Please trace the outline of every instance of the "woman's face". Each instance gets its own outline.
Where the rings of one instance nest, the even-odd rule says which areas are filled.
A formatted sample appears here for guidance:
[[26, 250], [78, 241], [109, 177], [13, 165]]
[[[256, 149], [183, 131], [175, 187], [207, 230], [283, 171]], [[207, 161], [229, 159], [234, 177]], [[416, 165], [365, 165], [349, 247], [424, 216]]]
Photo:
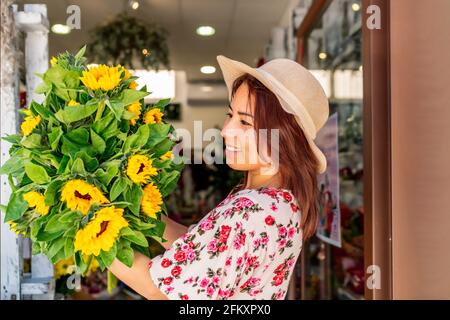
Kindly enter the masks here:
[[226, 163], [235, 170], [248, 171], [259, 169], [265, 164], [258, 155], [256, 134], [254, 124], [254, 116], [255, 106], [253, 95], [249, 101], [248, 97], [248, 86], [244, 82], [237, 90], [228, 108], [227, 115], [221, 134], [224, 138], [225, 145]]

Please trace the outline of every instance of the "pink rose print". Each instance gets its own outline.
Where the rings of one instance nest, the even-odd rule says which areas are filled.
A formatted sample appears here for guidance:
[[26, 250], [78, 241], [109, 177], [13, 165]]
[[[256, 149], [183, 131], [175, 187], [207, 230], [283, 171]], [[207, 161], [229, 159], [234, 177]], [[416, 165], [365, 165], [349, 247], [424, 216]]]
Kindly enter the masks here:
[[286, 227], [282, 226], [283, 227], [279, 227], [278, 232], [279, 236], [284, 237], [286, 235], [287, 231]]
[[288, 192], [283, 192], [283, 198], [287, 201], [289, 202], [292, 201], [292, 197], [290, 193]]
[[165, 268], [169, 267], [172, 263], [171, 262], [169, 259], [166, 258], [161, 261], [161, 266]]
[[292, 238], [295, 234], [295, 230], [296, 231], [294, 227], [290, 227], [288, 230], [287, 235], [288, 233], [288, 238]]
[[219, 289], [218, 293], [219, 297], [224, 298], [226, 298], [230, 296], [230, 290], [227, 290]]
[[212, 221], [209, 219], [207, 219], [203, 221], [200, 225], [200, 229], [204, 231], [208, 231], [208, 230], [212, 229], [213, 225]]
[[180, 250], [177, 250], [174, 255], [174, 259], [178, 262], [182, 262], [186, 259], [186, 255], [184, 251]]
[[271, 210], [273, 211], [277, 211], [278, 209], [278, 207], [274, 204], [271, 205]]
[[274, 224], [275, 220], [274, 219], [271, 215], [268, 215], [265, 219], [265, 223], [270, 226]]
[[186, 256], [187, 260], [191, 261], [195, 260], [197, 256], [194, 250], [188, 250], [186, 254]]
[[208, 286], [207, 289], [207, 294], [208, 296], [212, 296], [214, 294], [215, 290], [212, 286]]
[[174, 288], [172, 287], [167, 287], [165, 291], [166, 294], [168, 294], [174, 290]]
[[172, 277], [166, 277], [163, 281], [163, 282], [165, 285], [169, 285], [171, 284], [173, 280]]
[[203, 278], [200, 283], [200, 287], [204, 287], [203, 288], [207, 286], [209, 282], [210, 281], [206, 278]]
[[254, 205], [254, 203], [249, 199], [245, 197], [241, 197], [236, 204], [236, 208], [239, 210], [242, 210], [244, 208], [248, 208]]
[[182, 300], [189, 300], [189, 299], [188, 295], [184, 294], [185, 295], [181, 295], [180, 298]]
[[175, 266], [171, 271], [172, 276], [177, 277], [180, 275], [181, 271], [182, 270], [180, 266]]
[[211, 281], [214, 285], [218, 285], [220, 282], [220, 277], [219, 277], [216, 275], [215, 277], [214, 275]]
[[218, 243], [217, 239], [214, 239], [212, 240], [208, 243], [207, 248], [209, 251], [213, 251], [213, 252], [217, 251], [217, 243]]

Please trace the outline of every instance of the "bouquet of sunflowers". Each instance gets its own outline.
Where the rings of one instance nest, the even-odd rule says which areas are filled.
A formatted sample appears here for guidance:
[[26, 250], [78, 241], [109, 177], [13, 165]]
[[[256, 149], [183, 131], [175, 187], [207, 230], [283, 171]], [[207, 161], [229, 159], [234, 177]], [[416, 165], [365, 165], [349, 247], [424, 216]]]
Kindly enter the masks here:
[[148, 107], [144, 107], [144, 98], [149, 94], [145, 87], [138, 91], [136, 80], [123, 66], [92, 65], [87, 68], [84, 47], [75, 55], [66, 52], [51, 60], [51, 66], [41, 77], [43, 82], [35, 91], [46, 95], [43, 104], [32, 101], [28, 110], [24, 111], [24, 120], [21, 126], [21, 134], [7, 136], [2, 138], [11, 143], [10, 158], [0, 169], [0, 174], [7, 174], [13, 191], [7, 206], [1, 207], [5, 212], [5, 220], [15, 232], [33, 240], [33, 254], [44, 253], [54, 263], [64, 260], [74, 261], [79, 273], [86, 274], [92, 264], [98, 264], [103, 271], [116, 258], [128, 266], [133, 265], [134, 249], [149, 256], [148, 238], [154, 238], [160, 241], [165, 227], [159, 216], [167, 212], [163, 200], [175, 187], [183, 166], [181, 158], [172, 156], [171, 150], [175, 144], [174, 128], [163, 120], [164, 109], [170, 99], [161, 100]]

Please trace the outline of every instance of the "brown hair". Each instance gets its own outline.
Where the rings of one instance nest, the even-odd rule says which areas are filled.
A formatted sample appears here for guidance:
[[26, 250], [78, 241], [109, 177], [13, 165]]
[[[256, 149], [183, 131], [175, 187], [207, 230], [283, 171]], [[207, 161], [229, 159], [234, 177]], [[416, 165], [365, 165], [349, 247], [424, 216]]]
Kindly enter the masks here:
[[[234, 81], [232, 89], [232, 98], [242, 83], [246, 83], [249, 89], [248, 98], [253, 96], [255, 100], [254, 124], [256, 132], [260, 129], [267, 129], [268, 152], [270, 156], [271, 144], [270, 129], [279, 129], [279, 171], [282, 183], [282, 187], [291, 191], [295, 197], [302, 215], [301, 220], [303, 235], [305, 240], [312, 236], [315, 232], [319, 218], [318, 199], [319, 195], [317, 187], [317, 175], [318, 161], [313, 153], [305, 136], [302, 130], [299, 126], [293, 115], [284, 111], [276, 95], [272, 92], [258, 80], [249, 74], [244, 74]], [[245, 173], [243, 184], [238, 186], [238, 189], [242, 189], [246, 185], [248, 173]], [[259, 147], [259, 138], [257, 144]]]

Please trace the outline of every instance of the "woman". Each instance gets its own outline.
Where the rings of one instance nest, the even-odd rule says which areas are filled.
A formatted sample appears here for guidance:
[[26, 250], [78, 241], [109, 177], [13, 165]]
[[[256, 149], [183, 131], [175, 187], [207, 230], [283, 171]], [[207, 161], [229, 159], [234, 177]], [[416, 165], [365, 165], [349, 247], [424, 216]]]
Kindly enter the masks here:
[[[116, 259], [109, 269], [121, 280], [148, 299], [284, 299], [290, 278], [304, 241], [315, 232], [318, 218], [318, 194], [316, 177], [326, 169], [326, 158], [313, 142], [317, 132], [325, 123], [329, 114], [328, 101], [318, 81], [302, 65], [287, 59], [275, 59], [256, 69], [222, 56], [217, 56], [228, 89], [230, 103], [222, 133], [226, 146], [227, 163], [232, 169], [245, 171], [245, 180], [198, 223], [187, 228], [162, 215], [166, 225], [164, 237], [167, 241], [161, 243], [167, 250], [162, 254], [152, 259], [135, 252], [135, 262], [130, 269]], [[267, 140], [257, 133], [266, 128]]]

